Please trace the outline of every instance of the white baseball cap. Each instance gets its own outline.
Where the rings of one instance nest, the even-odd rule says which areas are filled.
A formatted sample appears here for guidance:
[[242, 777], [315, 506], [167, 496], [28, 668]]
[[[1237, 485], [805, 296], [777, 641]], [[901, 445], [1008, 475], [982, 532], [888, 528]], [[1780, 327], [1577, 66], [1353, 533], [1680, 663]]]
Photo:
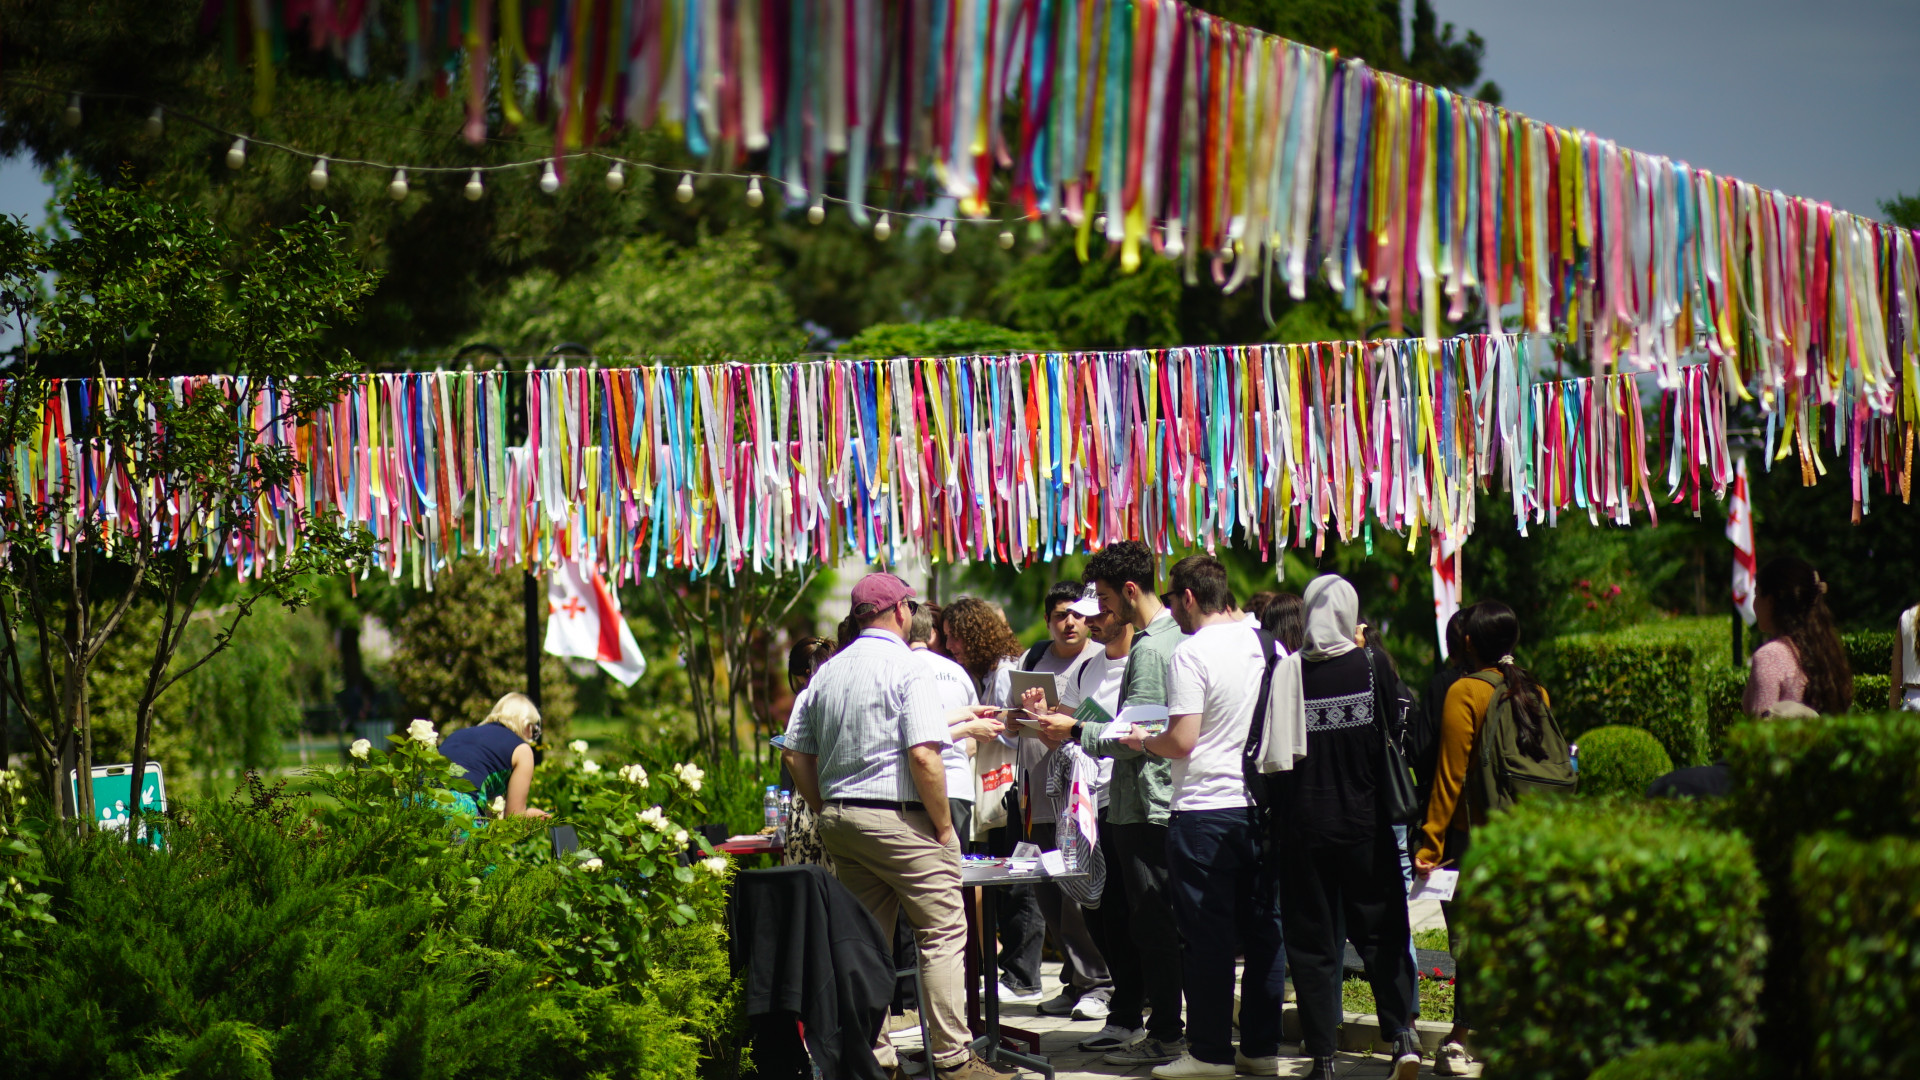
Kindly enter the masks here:
[[1085, 618], [1091, 618], [1097, 616], [1101, 610], [1101, 606], [1097, 596], [1095, 587], [1089, 583], [1085, 588], [1081, 596], [1069, 605], [1069, 610]]

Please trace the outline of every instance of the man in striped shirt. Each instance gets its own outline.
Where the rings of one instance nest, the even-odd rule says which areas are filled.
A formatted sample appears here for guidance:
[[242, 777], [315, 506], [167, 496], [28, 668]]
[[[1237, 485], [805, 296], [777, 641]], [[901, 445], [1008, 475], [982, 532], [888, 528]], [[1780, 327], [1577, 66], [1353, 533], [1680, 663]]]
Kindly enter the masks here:
[[[997, 1080], [1014, 1074], [989, 1065], [971, 1053], [964, 1009], [965, 916], [960, 893], [960, 852], [949, 809], [942, 749], [950, 743], [948, 718], [931, 679], [909, 650], [906, 639], [917, 604], [913, 587], [890, 573], [869, 574], [853, 587], [851, 616], [862, 631], [814, 676], [806, 706], [788, 734], [787, 762], [798, 791], [818, 816], [822, 844], [833, 858], [836, 876], [873, 913], [890, 942], [896, 917], [903, 912], [916, 929], [932, 1055], [938, 1080]], [[884, 1032], [875, 1048], [879, 1063], [898, 1075], [897, 1058]]]

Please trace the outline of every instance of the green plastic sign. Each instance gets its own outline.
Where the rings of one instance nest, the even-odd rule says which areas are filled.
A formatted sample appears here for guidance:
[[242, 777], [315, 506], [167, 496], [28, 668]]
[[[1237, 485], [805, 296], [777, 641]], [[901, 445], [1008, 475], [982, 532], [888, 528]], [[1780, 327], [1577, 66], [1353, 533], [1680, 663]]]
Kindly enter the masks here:
[[[91, 787], [96, 816], [96, 824], [102, 828], [125, 830], [131, 819], [128, 804], [130, 764], [96, 766], [91, 769]], [[140, 800], [143, 818], [137, 836], [138, 840], [160, 849], [166, 848], [159, 831], [150, 832], [144, 815], [163, 812], [166, 808], [164, 781], [160, 764], [149, 761], [142, 779]], [[78, 802], [77, 770], [70, 778], [74, 800]]]

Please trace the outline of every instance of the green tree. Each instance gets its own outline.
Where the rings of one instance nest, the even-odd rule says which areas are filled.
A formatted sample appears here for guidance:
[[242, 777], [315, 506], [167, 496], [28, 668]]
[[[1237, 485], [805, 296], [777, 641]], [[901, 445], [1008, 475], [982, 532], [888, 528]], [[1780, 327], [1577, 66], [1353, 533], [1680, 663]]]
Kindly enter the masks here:
[[654, 235], [629, 240], [595, 272], [564, 278], [547, 270], [535, 270], [513, 281], [468, 340], [498, 345], [518, 355], [537, 355], [560, 343], [578, 343], [600, 356], [621, 355], [685, 358], [778, 356], [795, 352], [806, 343], [787, 297], [777, 288], [774, 269], [761, 259], [758, 244], [751, 232], [742, 230], [702, 237], [684, 249]]
[[[398, 641], [393, 666], [395, 685], [408, 705], [444, 731], [480, 722], [502, 694], [526, 690], [523, 575], [510, 569], [497, 575], [481, 558], [454, 559], [435, 578], [431, 591], [409, 590], [394, 630]], [[574, 706], [574, 688], [562, 659], [541, 655], [541, 711], [549, 745], [561, 740]]]
[[[62, 779], [73, 769], [85, 777], [94, 763], [89, 673], [137, 603], [149, 603], [159, 613], [133, 705], [131, 815], [139, 815], [138, 787], [160, 698], [229, 646], [240, 623], [264, 600], [296, 607], [305, 602], [307, 575], [351, 570], [372, 548], [366, 533], [314, 514], [284, 544], [252, 523], [268, 492], [285, 485], [296, 470], [292, 448], [273, 437], [278, 425], [252, 413], [253, 394], [224, 394], [209, 386], [179, 396], [164, 375], [182, 371], [228, 371], [276, 384], [282, 408], [298, 419], [337, 400], [350, 359], [320, 344], [329, 328], [350, 321], [375, 280], [355, 266], [332, 219], [317, 212], [255, 244], [243, 273], [227, 273], [230, 238], [190, 208], [141, 189], [107, 188], [83, 180], [63, 205], [71, 235], [44, 246], [12, 219], [0, 219], [0, 302], [21, 336], [0, 391], [0, 444], [16, 455], [55, 445], [43, 422], [50, 402], [72, 417], [62, 455], [89, 455], [106, 476], [54, 484], [16, 468], [0, 474], [0, 527], [8, 538], [6, 579], [0, 586], [0, 686], [26, 719], [43, 783], [63, 814], [92, 823], [91, 784], [80, 784], [77, 806]], [[184, 530], [124, 529], [100, 500], [121, 469], [132, 497], [168, 498]], [[246, 540], [259, 545], [247, 581], [228, 598], [210, 635], [189, 643], [209, 586]], [[116, 378], [117, 401], [76, 397], [60, 376]], [[57, 276], [51, 295], [41, 295], [40, 273]], [[121, 507], [156, 527], [151, 509]]]
[[1014, 331], [978, 320], [948, 318], [916, 323], [881, 323], [870, 326], [837, 348], [840, 355], [861, 357], [926, 357], [962, 354], [991, 354], [1051, 351], [1061, 347], [1050, 335]]
[[1920, 194], [1897, 194], [1893, 198], [1880, 202], [1880, 208], [1891, 223], [1909, 229], [1920, 228]]

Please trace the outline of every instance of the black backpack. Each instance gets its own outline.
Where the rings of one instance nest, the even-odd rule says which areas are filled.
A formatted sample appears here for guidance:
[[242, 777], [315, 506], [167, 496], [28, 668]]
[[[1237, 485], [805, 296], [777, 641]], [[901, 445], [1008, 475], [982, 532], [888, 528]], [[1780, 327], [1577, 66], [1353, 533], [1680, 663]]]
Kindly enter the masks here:
[[1265, 727], [1273, 677], [1279, 660], [1275, 650], [1276, 639], [1267, 630], [1256, 628], [1256, 633], [1265, 658], [1263, 674], [1243, 751], [1243, 778], [1251, 803], [1257, 835], [1261, 834], [1279, 801], [1278, 788], [1280, 773], [1262, 773], [1257, 766], [1263, 748]]

